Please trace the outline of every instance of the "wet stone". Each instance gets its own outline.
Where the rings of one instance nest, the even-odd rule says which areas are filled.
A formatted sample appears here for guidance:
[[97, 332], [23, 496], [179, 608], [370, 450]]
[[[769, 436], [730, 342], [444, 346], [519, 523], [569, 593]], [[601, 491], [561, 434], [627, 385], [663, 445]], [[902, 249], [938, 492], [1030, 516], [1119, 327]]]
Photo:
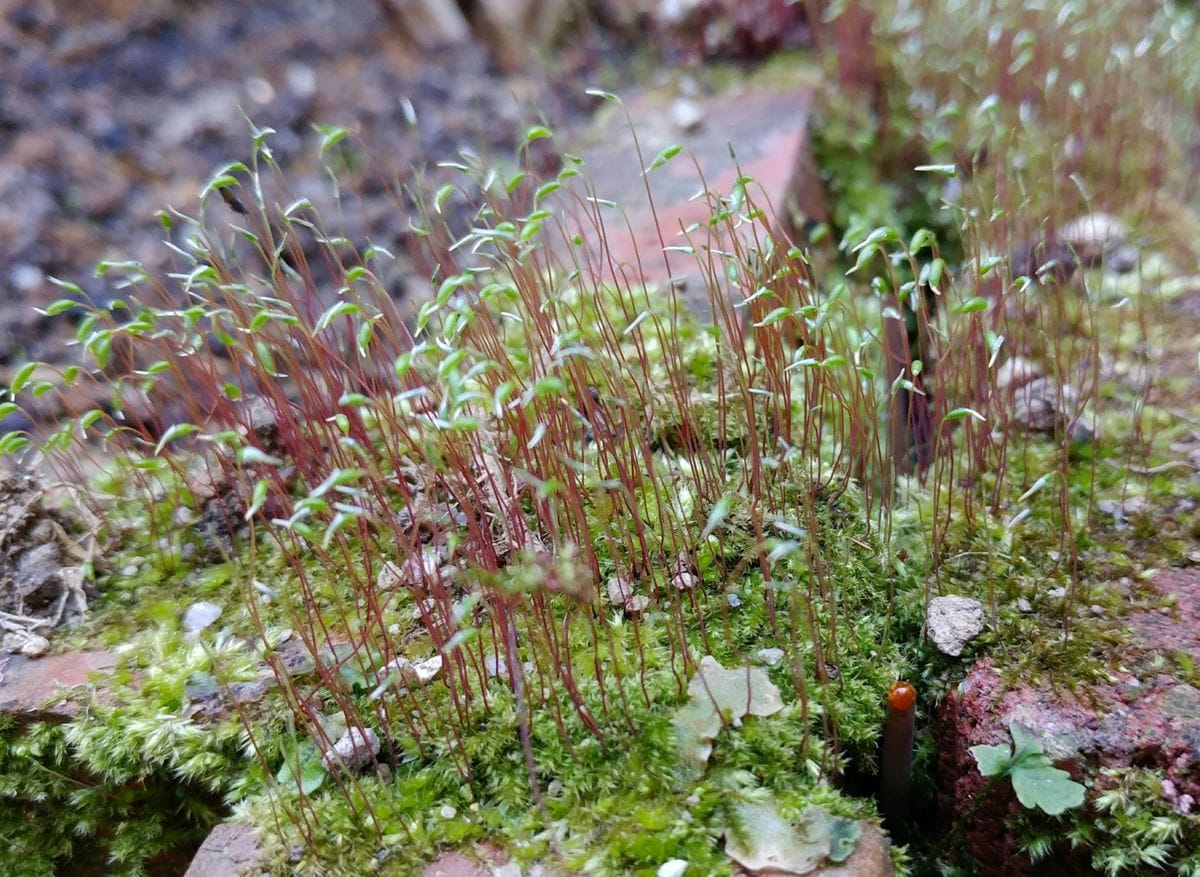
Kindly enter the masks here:
[[222, 613], [222, 607], [210, 602], [202, 601], [192, 604], [185, 612], [182, 619], [182, 625], [185, 631], [190, 634], [196, 634], [215, 623]]
[[252, 828], [243, 824], [225, 823], [216, 826], [199, 848], [184, 877], [235, 877], [240, 874], [253, 873], [261, 855], [261, 849]]
[[33, 659], [20, 655], [0, 655], [0, 713], [24, 721], [67, 721], [76, 714], [76, 705], [69, 699], [58, 702], [61, 689], [87, 684], [89, 675], [111, 668], [117, 662], [114, 653], [103, 651], [68, 652], [67, 653]]

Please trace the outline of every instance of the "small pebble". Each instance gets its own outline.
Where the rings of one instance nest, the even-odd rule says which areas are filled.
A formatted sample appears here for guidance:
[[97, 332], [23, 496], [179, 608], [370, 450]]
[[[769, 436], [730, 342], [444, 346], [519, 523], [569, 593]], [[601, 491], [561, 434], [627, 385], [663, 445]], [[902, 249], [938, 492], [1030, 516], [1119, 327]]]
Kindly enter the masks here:
[[182, 624], [185, 631], [190, 634], [197, 634], [214, 623], [222, 613], [222, 607], [206, 600], [190, 605], [183, 615]]
[[341, 763], [351, 770], [359, 770], [373, 762], [380, 751], [381, 744], [377, 734], [373, 730], [351, 727], [335, 743], [331, 752], [325, 754], [325, 765], [330, 769], [334, 769]]
[[1048, 590], [1046, 596], [1053, 599], [1063, 599], [1066, 597], [1067, 591], [1065, 587], [1059, 587]]
[[927, 628], [929, 636], [939, 651], [948, 656], [959, 656], [965, 644], [979, 635], [983, 628], [983, 607], [979, 601], [957, 595], [947, 595], [934, 598], [930, 601], [927, 612]]
[[448, 820], [455, 818], [457, 815], [457, 810], [452, 805], [444, 804], [440, 809], [439, 813], [442, 818]]
[[19, 292], [27, 292], [37, 288], [44, 282], [45, 276], [43, 272], [38, 266], [27, 263], [18, 263], [9, 270], [9, 280], [13, 287]]
[[685, 98], [679, 98], [672, 103], [670, 110], [670, 116], [673, 126], [681, 132], [691, 132], [697, 130], [703, 125], [705, 116], [703, 108], [696, 102]]
[[733, 593], [729, 593], [727, 596], [728, 605], [733, 608], [737, 608], [741, 606], [741, 601], [737, 594]]
[[764, 648], [759, 650], [757, 654], [759, 659], [765, 664], [772, 667], [777, 665], [781, 661], [785, 654], [784, 650], [777, 648]]
[[686, 860], [678, 859], [672, 859], [660, 865], [656, 872], [656, 877], [683, 877], [687, 870], [689, 864]]
[[505, 665], [503, 658], [493, 655], [486, 655], [483, 662], [485, 672], [488, 676], [497, 678], [501, 676], [504, 671]]
[[269, 81], [264, 78], [255, 76], [248, 78], [245, 82], [245, 88], [248, 96], [256, 103], [260, 105], [265, 105], [270, 103], [275, 97], [275, 90]]
[[1033, 609], [1031, 602], [1028, 599], [1021, 597], [1017, 599], [1016, 604], [1018, 611], [1024, 614], [1028, 614], [1032, 613]]
[[48, 639], [40, 635], [26, 632], [24, 635], [26, 639], [20, 648], [20, 654], [29, 658], [37, 658], [47, 653], [50, 648], [50, 643]]

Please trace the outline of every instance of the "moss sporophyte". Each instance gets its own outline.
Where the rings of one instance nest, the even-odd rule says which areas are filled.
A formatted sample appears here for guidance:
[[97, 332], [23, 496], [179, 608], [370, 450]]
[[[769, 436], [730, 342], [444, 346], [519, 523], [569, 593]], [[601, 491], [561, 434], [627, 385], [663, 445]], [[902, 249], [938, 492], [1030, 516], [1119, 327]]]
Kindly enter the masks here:
[[[445, 169], [457, 176], [412, 219], [411, 240], [431, 268], [431, 294], [407, 320], [387, 289], [392, 253], [350, 241], [284, 184], [266, 129], [255, 129], [250, 159], [221, 167], [204, 187], [198, 213], [163, 212], [178, 268], [161, 281], [130, 262], [104, 268], [130, 285], [125, 309], [92, 308], [76, 326], [81, 363], [50, 378], [17, 369], [5, 405], [35, 408], [39, 399], [84, 385], [107, 387], [110, 398], [40, 430], [3, 436], [0, 448], [77, 477], [88, 469], [112, 559], [93, 570], [101, 594], [74, 638], [122, 643], [113, 705], [99, 698], [61, 726], [4, 730], [5, 795], [21, 813], [2, 827], [41, 874], [83, 852], [88, 835], [115, 866], [134, 871], [173, 842], [174, 822], [132, 818], [146, 807], [186, 812], [189, 832], [231, 813], [259, 828], [268, 869], [327, 873], [414, 872], [440, 848], [499, 842], [517, 859], [601, 874], [653, 873], [670, 860], [711, 875], [784, 849], [791, 861], [842, 862], [879, 819], [873, 801], [838, 789], [875, 789], [891, 829], [931, 799], [930, 742], [919, 723], [964, 668], [922, 642], [927, 601], [952, 590], [985, 605], [985, 629], [970, 646], [1064, 678], [1100, 671], [1107, 626], [1079, 601], [1100, 603], [1114, 552], [1098, 549], [1089, 516], [1094, 500], [1158, 482], [1106, 463], [1159, 456], [1171, 441], [1149, 385], [1101, 378], [1104, 357], [1127, 359], [1160, 316], [1158, 297], [1133, 293], [1109, 308], [1088, 269], [1068, 277], [1037, 257], [1076, 214], [1027, 181], [1060, 180], [1048, 145], [1012, 120], [1080, 100], [1035, 57], [989, 67], [977, 36], [961, 35], [972, 76], [958, 77], [939, 54], [879, 97], [889, 125], [922, 151], [917, 184], [860, 190], [829, 160], [838, 251], [806, 250], [746, 175], [703, 195], [711, 221], [660, 232], [674, 267], [687, 260], [704, 280], [707, 312], [691, 314], [672, 285], [647, 286], [635, 266], [594, 260], [573, 239], [604, 236], [606, 219], [586, 189], [586, 161], [566, 155], [550, 178], [536, 179], [527, 147], [553, 135], [532, 128], [513, 161], [495, 167], [469, 155]], [[1116, 203], [1167, 136], [1120, 115], [1113, 127], [1131, 139], [1112, 168], [1084, 149], [1091, 196]], [[1051, 769], [1020, 743], [1010, 758], [979, 766], [1020, 782]], [[1079, 794], [1057, 776], [1031, 806], [1062, 815]], [[1122, 69], [1130, 84], [1147, 75], [1165, 106], [1178, 69]], [[181, 630], [181, 601], [217, 607], [210, 624]], [[50, 813], [63, 832], [51, 841], [22, 828], [25, 816]], [[675, 170], [686, 155], [668, 148], [638, 166], [648, 175]], [[1164, 53], [1178, 42], [1169, 22], [1137, 13]], [[842, 119], [823, 147], [856, 142], [854, 119]], [[558, 199], [572, 199], [591, 227], [566, 226]], [[1016, 100], [1035, 67], [1042, 110]], [[1136, 775], [1115, 784], [1128, 797], [1147, 797]], [[329, 128], [323, 156], [353, 148]], [[965, 95], [987, 68], [998, 90]], [[945, 2], [908, 4], [928, 24]], [[465, 224], [446, 208], [450, 197], [470, 203]], [[45, 309], [50, 316], [81, 307], [74, 296]], [[1102, 425], [1081, 442], [1078, 423]]]

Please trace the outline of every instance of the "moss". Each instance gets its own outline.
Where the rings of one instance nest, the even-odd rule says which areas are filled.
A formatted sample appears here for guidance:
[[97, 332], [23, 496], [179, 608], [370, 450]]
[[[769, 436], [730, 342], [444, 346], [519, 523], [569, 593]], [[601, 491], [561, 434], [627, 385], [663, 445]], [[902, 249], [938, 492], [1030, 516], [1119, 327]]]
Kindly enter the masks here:
[[5, 874], [47, 875], [103, 865], [105, 873], [131, 875], [152, 872], [182, 850], [185, 857], [228, 812], [228, 802], [246, 789], [249, 780], [242, 728], [236, 718], [205, 726], [181, 715], [187, 700], [183, 689], [195, 674], [223, 668], [222, 656], [174, 638], [149, 636], [132, 650], [117, 667], [101, 698], [80, 702], [76, 717], [65, 723], [39, 722], [23, 726], [11, 720], [0, 731], [0, 839], [8, 852]]

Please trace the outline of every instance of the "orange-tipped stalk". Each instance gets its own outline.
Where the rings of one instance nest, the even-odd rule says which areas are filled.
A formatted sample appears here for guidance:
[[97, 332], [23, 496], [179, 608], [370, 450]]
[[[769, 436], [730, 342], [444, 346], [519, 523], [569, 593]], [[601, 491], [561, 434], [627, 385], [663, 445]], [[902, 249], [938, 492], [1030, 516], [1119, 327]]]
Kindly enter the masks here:
[[879, 801], [883, 815], [894, 825], [905, 817], [909, 804], [912, 769], [915, 720], [916, 690], [912, 684], [904, 681], [898, 681], [889, 686], [887, 713], [883, 734], [881, 760]]

